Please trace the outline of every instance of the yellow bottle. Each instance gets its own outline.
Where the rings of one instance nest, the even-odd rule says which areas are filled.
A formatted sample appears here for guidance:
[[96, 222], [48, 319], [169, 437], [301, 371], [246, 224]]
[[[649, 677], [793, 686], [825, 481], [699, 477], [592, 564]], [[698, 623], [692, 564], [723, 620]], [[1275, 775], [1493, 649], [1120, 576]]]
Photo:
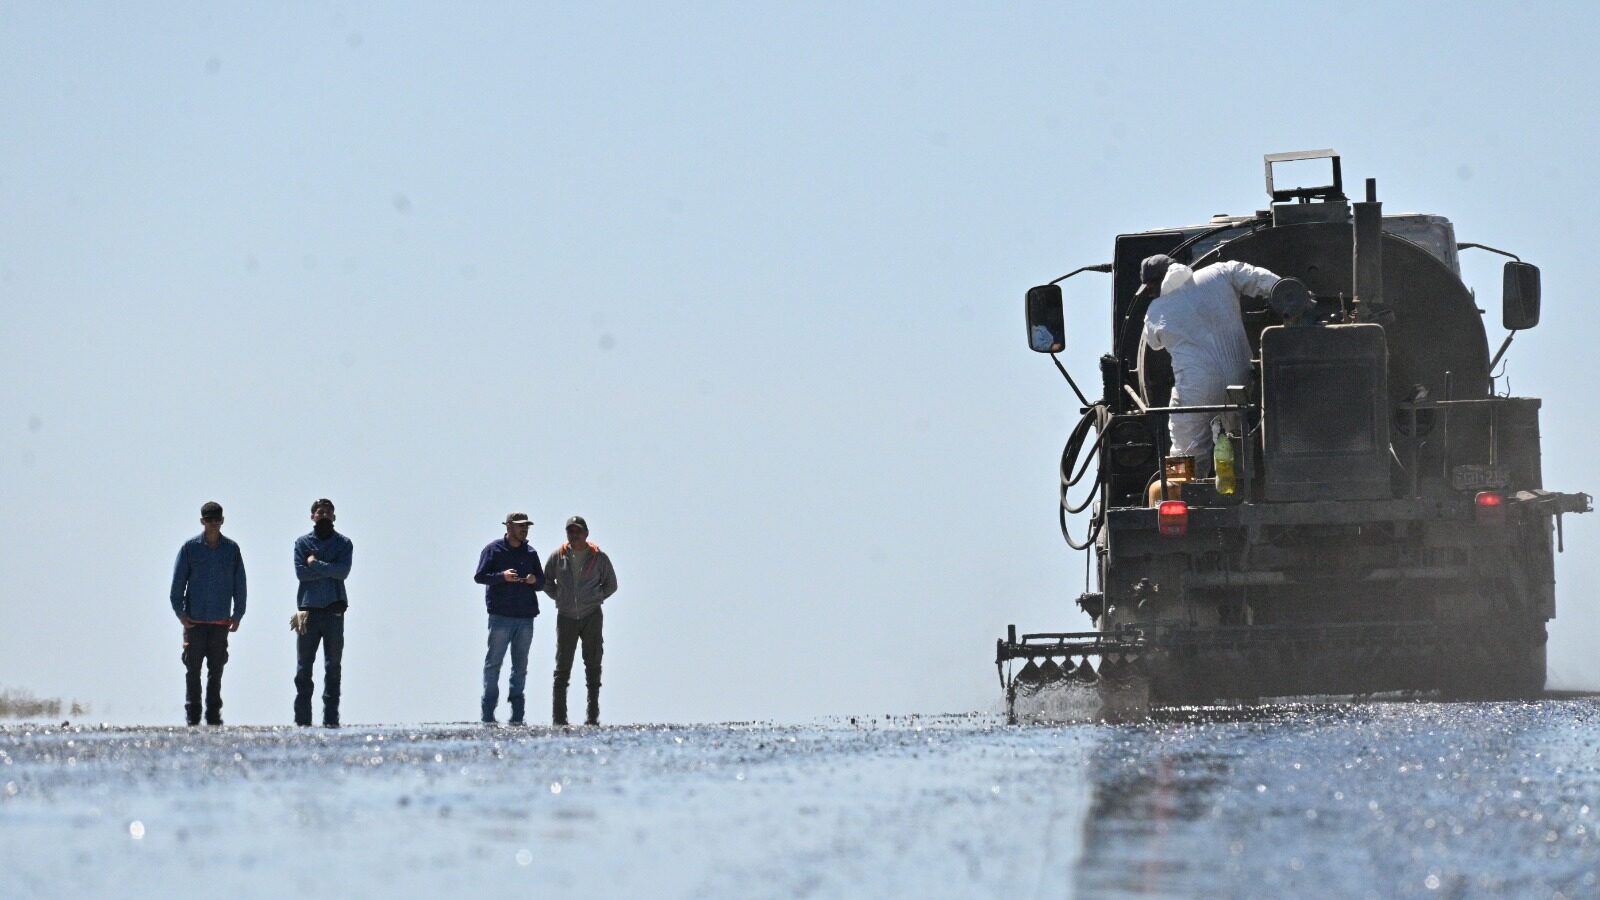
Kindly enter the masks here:
[[1230, 496], [1236, 492], [1235, 459], [1231, 440], [1221, 425], [1220, 418], [1212, 421], [1212, 428], [1214, 443], [1213, 461], [1216, 480], [1216, 489], [1219, 495]]

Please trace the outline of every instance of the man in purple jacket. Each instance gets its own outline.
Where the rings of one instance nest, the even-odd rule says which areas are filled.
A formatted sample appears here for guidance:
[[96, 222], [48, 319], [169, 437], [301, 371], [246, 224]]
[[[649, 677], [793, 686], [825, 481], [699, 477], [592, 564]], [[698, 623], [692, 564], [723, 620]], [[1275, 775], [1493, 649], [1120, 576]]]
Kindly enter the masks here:
[[512, 658], [508, 697], [511, 709], [510, 725], [524, 724], [527, 665], [535, 618], [539, 613], [538, 592], [544, 583], [543, 568], [537, 553], [527, 541], [532, 521], [524, 513], [511, 513], [505, 518], [506, 537], [487, 544], [480, 556], [474, 581], [486, 585], [485, 596], [488, 615], [488, 637], [481, 705], [481, 722], [494, 725], [500, 671], [508, 647]]

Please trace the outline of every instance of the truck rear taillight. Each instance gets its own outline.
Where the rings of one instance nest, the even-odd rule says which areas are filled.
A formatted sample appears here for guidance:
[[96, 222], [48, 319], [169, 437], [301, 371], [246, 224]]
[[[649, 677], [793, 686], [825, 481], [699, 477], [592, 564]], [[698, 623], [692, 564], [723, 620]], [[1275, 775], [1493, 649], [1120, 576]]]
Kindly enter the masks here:
[[1188, 516], [1188, 507], [1185, 501], [1168, 500], [1160, 503], [1158, 507], [1158, 525], [1159, 533], [1164, 536], [1182, 536], [1186, 532]]
[[1476, 494], [1474, 501], [1476, 521], [1478, 525], [1503, 525], [1506, 517], [1506, 510], [1504, 497], [1498, 491], [1481, 491]]

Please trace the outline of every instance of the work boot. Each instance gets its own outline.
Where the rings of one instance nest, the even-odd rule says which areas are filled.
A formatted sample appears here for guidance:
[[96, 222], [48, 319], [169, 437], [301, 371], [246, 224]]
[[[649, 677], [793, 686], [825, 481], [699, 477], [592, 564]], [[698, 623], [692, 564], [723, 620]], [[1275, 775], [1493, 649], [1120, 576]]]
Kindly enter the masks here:
[[588, 687], [587, 713], [586, 718], [586, 725], [594, 726], [599, 725], [599, 686]]
[[207, 725], [219, 727], [223, 725], [224, 723], [220, 715], [208, 715], [205, 720]]
[[567, 706], [567, 693], [565, 687], [555, 687], [553, 691], [552, 722], [554, 726], [564, 727], [568, 725]]
[[524, 724], [525, 702], [523, 698], [515, 698], [510, 701], [511, 713], [509, 724], [515, 726], [520, 726]]

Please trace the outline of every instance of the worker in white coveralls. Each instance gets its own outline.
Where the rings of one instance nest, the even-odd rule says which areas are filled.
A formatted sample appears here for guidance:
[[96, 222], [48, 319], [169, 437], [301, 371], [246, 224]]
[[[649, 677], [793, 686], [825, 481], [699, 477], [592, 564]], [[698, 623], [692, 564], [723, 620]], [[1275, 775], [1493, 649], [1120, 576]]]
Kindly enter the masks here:
[[[1251, 350], [1243, 327], [1240, 296], [1268, 296], [1282, 278], [1269, 270], [1236, 261], [1221, 261], [1195, 271], [1163, 254], [1142, 260], [1140, 297], [1152, 297], [1144, 322], [1143, 337], [1148, 347], [1169, 352], [1175, 380], [1171, 406], [1208, 406], [1226, 403], [1226, 386], [1247, 383], [1251, 363]], [[1197, 475], [1210, 474], [1213, 443], [1210, 424], [1216, 413], [1171, 414], [1170, 418], [1171, 456], [1194, 456]]]

